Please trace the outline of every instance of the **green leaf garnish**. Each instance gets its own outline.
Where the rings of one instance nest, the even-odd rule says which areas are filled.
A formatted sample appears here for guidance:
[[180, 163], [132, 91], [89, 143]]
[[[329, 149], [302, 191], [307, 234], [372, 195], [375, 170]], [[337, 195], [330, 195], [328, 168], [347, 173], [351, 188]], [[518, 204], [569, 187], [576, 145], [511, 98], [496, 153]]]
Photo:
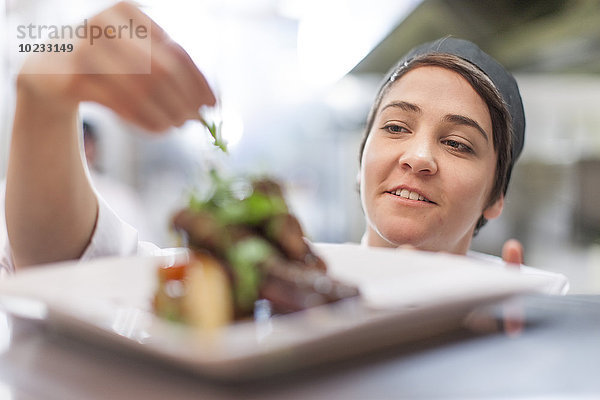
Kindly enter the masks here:
[[274, 254], [274, 249], [269, 243], [262, 239], [256, 238], [249, 238], [238, 243], [229, 249], [227, 257], [235, 272], [235, 279], [234, 283], [235, 289], [236, 302], [239, 307], [244, 310], [251, 310], [254, 303], [258, 298], [261, 276], [261, 272], [256, 266]]
[[[212, 187], [211, 194], [207, 198], [201, 199], [192, 194], [189, 205], [191, 209], [200, 211], [202, 210], [211, 212], [223, 224], [242, 224], [257, 225], [272, 216], [288, 212], [285, 200], [280, 195], [273, 193], [265, 193], [254, 190], [249, 182], [242, 182], [247, 184], [248, 190], [240, 190], [240, 180], [222, 178], [215, 170], [211, 170], [210, 174]], [[244, 193], [241, 198], [240, 193]]]
[[213, 138], [213, 144], [217, 147], [221, 149], [224, 153], [228, 152], [227, 148], [227, 144], [222, 135], [222, 122], [216, 123], [212, 121], [208, 122], [203, 115], [199, 114], [198, 117], [198, 121], [202, 123], [206, 127], [210, 134]]

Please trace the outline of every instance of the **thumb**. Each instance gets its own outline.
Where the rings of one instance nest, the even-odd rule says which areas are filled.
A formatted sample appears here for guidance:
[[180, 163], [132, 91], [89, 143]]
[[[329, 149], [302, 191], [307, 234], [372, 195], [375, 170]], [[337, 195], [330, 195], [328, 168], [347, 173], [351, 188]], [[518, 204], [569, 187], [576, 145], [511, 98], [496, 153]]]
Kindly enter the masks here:
[[502, 260], [508, 264], [516, 264], [517, 266], [523, 263], [524, 257], [524, 252], [522, 244], [518, 240], [514, 239], [508, 239], [504, 244], [502, 250]]

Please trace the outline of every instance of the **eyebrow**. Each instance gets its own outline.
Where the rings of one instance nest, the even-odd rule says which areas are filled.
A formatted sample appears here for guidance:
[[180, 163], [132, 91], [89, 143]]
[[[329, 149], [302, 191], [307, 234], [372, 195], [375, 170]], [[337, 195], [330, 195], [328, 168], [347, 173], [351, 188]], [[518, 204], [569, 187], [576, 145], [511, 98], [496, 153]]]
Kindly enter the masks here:
[[399, 101], [395, 102], [389, 103], [384, 106], [381, 111], [383, 111], [388, 108], [392, 107], [401, 109], [408, 112], [421, 113], [422, 113], [422, 111], [420, 107], [412, 103], [411, 103], [404, 101]]
[[[474, 120], [468, 117], [462, 115], [454, 114], [448, 114], [443, 117], [442, 121], [450, 123], [457, 125], [462, 125], [472, 127], [478, 130], [482, 135], [486, 141], [489, 141], [489, 136], [485, 130]], [[421, 114], [423, 110], [415, 104], [404, 101], [396, 101], [387, 104], [383, 107], [381, 111], [383, 111], [389, 108], [398, 108], [403, 110], [403, 111], [416, 113]]]

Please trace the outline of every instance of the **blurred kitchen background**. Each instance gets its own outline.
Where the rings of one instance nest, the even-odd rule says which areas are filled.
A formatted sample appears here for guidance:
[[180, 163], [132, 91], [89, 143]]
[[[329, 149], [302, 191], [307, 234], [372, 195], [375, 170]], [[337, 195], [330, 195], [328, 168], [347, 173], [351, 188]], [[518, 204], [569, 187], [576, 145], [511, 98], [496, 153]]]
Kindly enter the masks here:
[[[266, 173], [285, 182], [288, 199], [312, 240], [334, 242], [359, 241], [365, 226], [356, 189], [359, 144], [365, 118], [383, 73], [411, 46], [449, 34], [472, 40], [514, 72], [521, 88], [527, 118], [526, 147], [515, 169], [502, 218], [489, 223], [474, 241], [473, 249], [498, 255], [506, 238], [515, 237], [524, 243], [528, 265], [566, 274], [571, 279], [572, 293], [600, 293], [600, 0], [242, 0], [142, 0], [144, 10], [184, 46], [205, 73], [221, 99], [224, 136], [229, 142], [230, 154], [227, 158], [212, 149], [204, 129], [194, 121], [163, 137], [151, 136], [129, 125], [97, 105], [83, 104], [82, 117], [96, 129], [96, 166], [102, 178], [118, 189], [115, 203], [126, 202], [123, 214], [142, 231], [142, 237], [167, 247], [173, 244], [168, 228], [169, 215], [182, 204], [191, 186], [201, 183], [202, 170], [215, 163], [243, 173]], [[0, 14], [0, 29], [8, 40], [0, 40], [3, 62], [0, 66], [0, 177], [5, 175], [14, 94], [14, 75], [21, 60], [14, 50], [17, 24], [74, 24], [113, 2], [77, 0], [3, 0], [5, 12]]]

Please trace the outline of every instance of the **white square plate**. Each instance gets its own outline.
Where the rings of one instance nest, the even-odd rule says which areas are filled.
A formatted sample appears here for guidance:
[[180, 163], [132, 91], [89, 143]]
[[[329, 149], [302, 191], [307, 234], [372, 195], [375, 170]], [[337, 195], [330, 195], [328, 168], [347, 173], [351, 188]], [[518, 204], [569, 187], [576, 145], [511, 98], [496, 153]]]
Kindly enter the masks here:
[[327, 262], [330, 274], [336, 278], [357, 285], [361, 291], [361, 297], [296, 313], [273, 317], [266, 321], [236, 323], [217, 333], [203, 332], [158, 319], [151, 311], [151, 301], [156, 283], [156, 268], [166, 261], [161, 257], [106, 258], [83, 263], [60, 263], [24, 270], [0, 282], [0, 303], [7, 311], [29, 317], [38, 316], [54, 327], [89, 340], [108, 344], [117, 350], [134, 350], [212, 378], [231, 380], [249, 379], [352, 356], [376, 349], [425, 337], [458, 327], [472, 308], [518, 294], [542, 290], [553, 283], [550, 276], [526, 274], [492, 267], [485, 263], [464, 257], [404, 250], [372, 249], [354, 245], [317, 245], [316, 250]]

